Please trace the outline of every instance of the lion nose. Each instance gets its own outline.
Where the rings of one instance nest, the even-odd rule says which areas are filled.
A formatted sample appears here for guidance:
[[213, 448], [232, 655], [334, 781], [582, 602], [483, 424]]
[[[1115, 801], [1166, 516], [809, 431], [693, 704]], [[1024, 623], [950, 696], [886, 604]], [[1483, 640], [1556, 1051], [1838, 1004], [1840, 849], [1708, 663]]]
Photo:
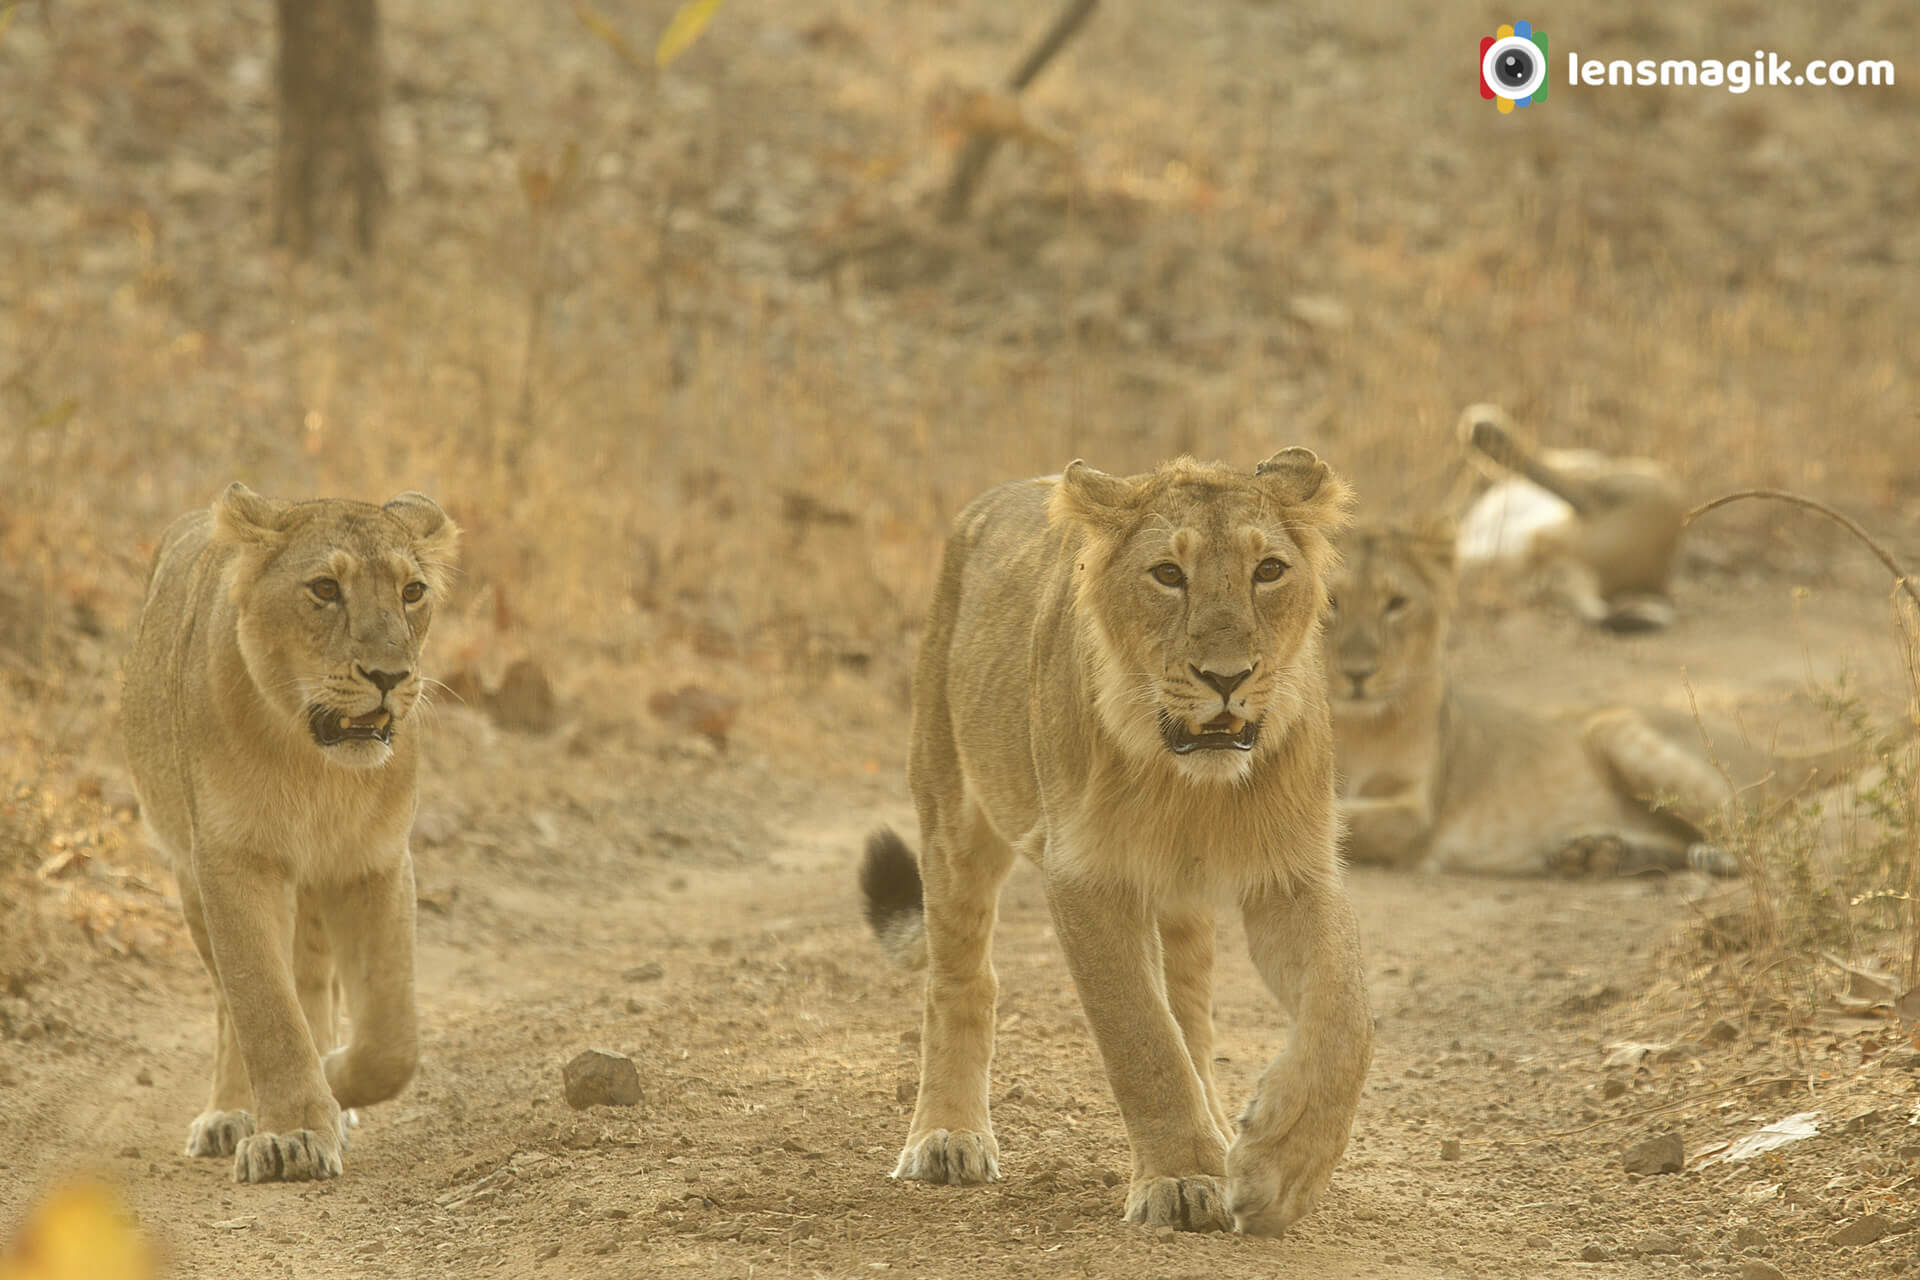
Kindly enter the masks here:
[[411, 674], [410, 670], [392, 671], [367, 668], [363, 666], [359, 668], [361, 675], [384, 694], [390, 692], [404, 681]]
[[1342, 673], [1350, 683], [1354, 696], [1359, 697], [1364, 696], [1366, 683], [1375, 673], [1376, 668], [1371, 665], [1353, 665], [1349, 664], [1342, 667]]
[[1232, 694], [1252, 673], [1252, 667], [1230, 674], [1223, 674], [1205, 670], [1190, 664], [1190, 668], [1198, 679], [1219, 693], [1224, 703]]

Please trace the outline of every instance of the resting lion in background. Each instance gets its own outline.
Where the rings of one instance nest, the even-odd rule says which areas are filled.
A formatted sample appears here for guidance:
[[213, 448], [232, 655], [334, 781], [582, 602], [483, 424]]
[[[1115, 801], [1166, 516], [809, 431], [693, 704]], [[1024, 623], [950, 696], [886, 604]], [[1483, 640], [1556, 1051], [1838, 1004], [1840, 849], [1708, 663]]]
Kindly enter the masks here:
[[1668, 627], [1675, 618], [1669, 590], [1688, 508], [1680, 482], [1661, 464], [1646, 458], [1617, 458], [1591, 450], [1535, 449], [1525, 442], [1498, 405], [1476, 404], [1463, 411], [1459, 431], [1468, 450], [1496, 466], [1500, 479], [1476, 500], [1461, 521], [1457, 548], [1467, 565], [1500, 564], [1548, 577], [1585, 621], [1616, 631], [1641, 631]]
[[[920, 863], [890, 831], [873, 838], [863, 875], [870, 917], [884, 942], [928, 964], [919, 1100], [893, 1176], [963, 1185], [1000, 1176], [987, 1099], [997, 988], [989, 954], [999, 892], [1017, 853], [1038, 863], [1059, 937], [1128, 1133], [1133, 1159], [1125, 1213], [1130, 1222], [1275, 1235], [1311, 1210], [1345, 1148], [1370, 1057], [1372, 1030], [1356, 929], [1336, 850], [1331, 740], [1319, 644], [1333, 533], [1345, 522], [1350, 490], [1308, 450], [1288, 449], [1246, 473], [1184, 460], [1126, 479], [1073, 463], [1063, 475], [1002, 485], [976, 500], [955, 520], [916, 666], [909, 773], [923, 840]], [[1257, 968], [1293, 1019], [1288, 1047], [1267, 1067], [1236, 1131], [1212, 1077], [1211, 976], [1218, 905], [1240, 910]]]
[[[146, 825], [173, 863], [187, 924], [215, 986], [217, 1036], [211, 1097], [188, 1131], [187, 1154], [234, 1158], [234, 1178], [244, 1182], [319, 1180], [342, 1172], [342, 1110], [394, 1097], [412, 1077], [418, 1052], [413, 976], [415, 890], [407, 839], [414, 814], [418, 743], [410, 717], [422, 693], [421, 651], [435, 607], [451, 578], [459, 532], [431, 499], [409, 492], [382, 506], [339, 500], [292, 502], [265, 498], [235, 482], [207, 510], [181, 517], [163, 535], [125, 674], [123, 716], [127, 752]], [[352, 1041], [336, 1048], [339, 995], [352, 1019]]]
[[1735, 874], [1736, 862], [1709, 842], [1737, 799], [1746, 803], [1764, 783], [1805, 784], [1831, 775], [1862, 753], [1847, 750], [1795, 760], [1755, 750], [1732, 732], [1716, 732], [1711, 761], [1692, 716], [1682, 712], [1611, 705], [1561, 714], [1457, 688], [1448, 675], [1446, 649], [1456, 584], [1453, 530], [1438, 523], [1424, 529], [1358, 526], [1341, 539], [1342, 561], [1333, 578], [1327, 661], [1348, 857], [1356, 863], [1515, 875], [1695, 868], [1717, 874]]

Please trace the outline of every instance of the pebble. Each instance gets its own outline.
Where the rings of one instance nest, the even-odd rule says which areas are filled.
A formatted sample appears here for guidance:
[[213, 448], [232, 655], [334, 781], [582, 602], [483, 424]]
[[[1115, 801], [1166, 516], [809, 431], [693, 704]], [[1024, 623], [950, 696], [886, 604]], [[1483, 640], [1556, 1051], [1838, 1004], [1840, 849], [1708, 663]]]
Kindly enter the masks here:
[[138, 1085], [151, 1087], [154, 1083], [154, 1078], [150, 1070], [144, 1067], [136, 1073], [135, 1080]]
[[1602, 1093], [1604, 1098], [1609, 1100], [1620, 1097], [1628, 1092], [1630, 1087], [1627, 1081], [1617, 1076], [1609, 1076], [1602, 1085]]
[[1684, 1166], [1684, 1152], [1681, 1139], [1677, 1134], [1663, 1134], [1642, 1141], [1626, 1149], [1622, 1156], [1622, 1166], [1627, 1172], [1649, 1175], [1679, 1172]]
[[1462, 1151], [1462, 1145], [1459, 1139], [1450, 1138], [1442, 1140], [1440, 1148], [1440, 1160], [1445, 1161], [1457, 1161], [1461, 1159]]
[[642, 1095], [636, 1066], [630, 1058], [607, 1050], [587, 1049], [568, 1062], [562, 1072], [566, 1102], [576, 1110], [595, 1105], [631, 1106], [640, 1102]]
[[1525, 1239], [1525, 1243], [1528, 1248], [1537, 1250], [1549, 1248], [1551, 1244], [1550, 1238], [1543, 1234], [1535, 1233], [1528, 1235]]
[[1723, 1018], [1715, 1021], [1708, 1029], [1706, 1037], [1709, 1041], [1724, 1044], [1736, 1041], [1740, 1034], [1738, 1026], [1732, 1022]]
[[1610, 1250], [1597, 1243], [1590, 1243], [1581, 1250], [1581, 1260], [1594, 1263], [1611, 1261], [1613, 1256]]
[[660, 961], [655, 960], [623, 970], [622, 978], [629, 982], [651, 982], [664, 978], [664, 967]]
[[1735, 1247], [1743, 1249], [1764, 1248], [1769, 1244], [1767, 1235], [1758, 1228], [1749, 1224], [1744, 1224], [1734, 1229], [1733, 1240]]
[[1670, 1232], [1654, 1230], [1643, 1233], [1635, 1243], [1635, 1252], [1643, 1256], [1679, 1254], [1682, 1250], [1682, 1242]]
[[1750, 1259], [1741, 1264], [1740, 1280], [1786, 1280], [1785, 1274], [1772, 1264], [1762, 1260]]
[[1827, 1236], [1827, 1244], [1838, 1247], [1858, 1246], [1874, 1243], [1891, 1232], [1893, 1224], [1887, 1217], [1877, 1214], [1870, 1214], [1859, 1218]]

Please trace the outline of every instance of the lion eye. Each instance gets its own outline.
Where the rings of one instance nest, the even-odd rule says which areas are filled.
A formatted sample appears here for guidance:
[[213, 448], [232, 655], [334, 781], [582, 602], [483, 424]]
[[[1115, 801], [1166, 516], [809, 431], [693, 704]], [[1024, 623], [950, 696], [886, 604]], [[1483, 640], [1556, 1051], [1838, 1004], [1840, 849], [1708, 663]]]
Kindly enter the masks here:
[[316, 599], [325, 602], [331, 602], [337, 600], [340, 594], [340, 586], [336, 579], [322, 577], [311, 581], [307, 585], [309, 590]]
[[1254, 571], [1255, 582], [1270, 583], [1280, 580], [1288, 567], [1281, 559], [1269, 557], [1259, 562]]
[[1385, 614], [1390, 615], [1398, 614], [1411, 603], [1405, 595], [1395, 595], [1388, 600], [1385, 607]]
[[419, 602], [426, 595], [426, 587], [424, 583], [415, 581], [403, 587], [402, 596], [404, 602], [410, 604]]
[[1150, 572], [1155, 581], [1167, 587], [1178, 587], [1183, 585], [1187, 579], [1178, 565], [1171, 562], [1163, 562], [1153, 567]]

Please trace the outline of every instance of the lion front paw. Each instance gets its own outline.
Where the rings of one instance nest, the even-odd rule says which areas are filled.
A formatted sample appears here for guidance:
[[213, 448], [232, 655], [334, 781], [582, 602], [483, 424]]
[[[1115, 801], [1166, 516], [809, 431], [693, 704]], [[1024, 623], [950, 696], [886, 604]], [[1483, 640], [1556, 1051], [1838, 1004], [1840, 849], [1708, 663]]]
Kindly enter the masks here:
[[337, 1128], [324, 1134], [308, 1128], [285, 1133], [257, 1134], [243, 1139], [236, 1151], [233, 1174], [234, 1180], [243, 1183], [314, 1181], [337, 1177], [344, 1171]]
[[1225, 1190], [1220, 1179], [1210, 1175], [1200, 1174], [1181, 1177], [1154, 1177], [1137, 1179], [1130, 1186], [1127, 1200], [1126, 1221], [1151, 1226], [1170, 1226], [1180, 1230], [1197, 1231], [1225, 1230], [1232, 1226]]
[[1256, 1138], [1244, 1131], [1227, 1152], [1227, 1202], [1235, 1230], [1254, 1236], [1278, 1236], [1310, 1212], [1329, 1183], [1345, 1144], [1346, 1133], [1339, 1125], [1302, 1118], [1281, 1134]]
[[196, 1117], [190, 1126], [184, 1153], [194, 1157], [223, 1157], [233, 1155], [243, 1140], [253, 1134], [255, 1126], [252, 1116], [246, 1111], [209, 1110]]
[[891, 1176], [951, 1185], [975, 1185], [999, 1180], [997, 1142], [990, 1132], [939, 1129], [918, 1137], [910, 1137]]

